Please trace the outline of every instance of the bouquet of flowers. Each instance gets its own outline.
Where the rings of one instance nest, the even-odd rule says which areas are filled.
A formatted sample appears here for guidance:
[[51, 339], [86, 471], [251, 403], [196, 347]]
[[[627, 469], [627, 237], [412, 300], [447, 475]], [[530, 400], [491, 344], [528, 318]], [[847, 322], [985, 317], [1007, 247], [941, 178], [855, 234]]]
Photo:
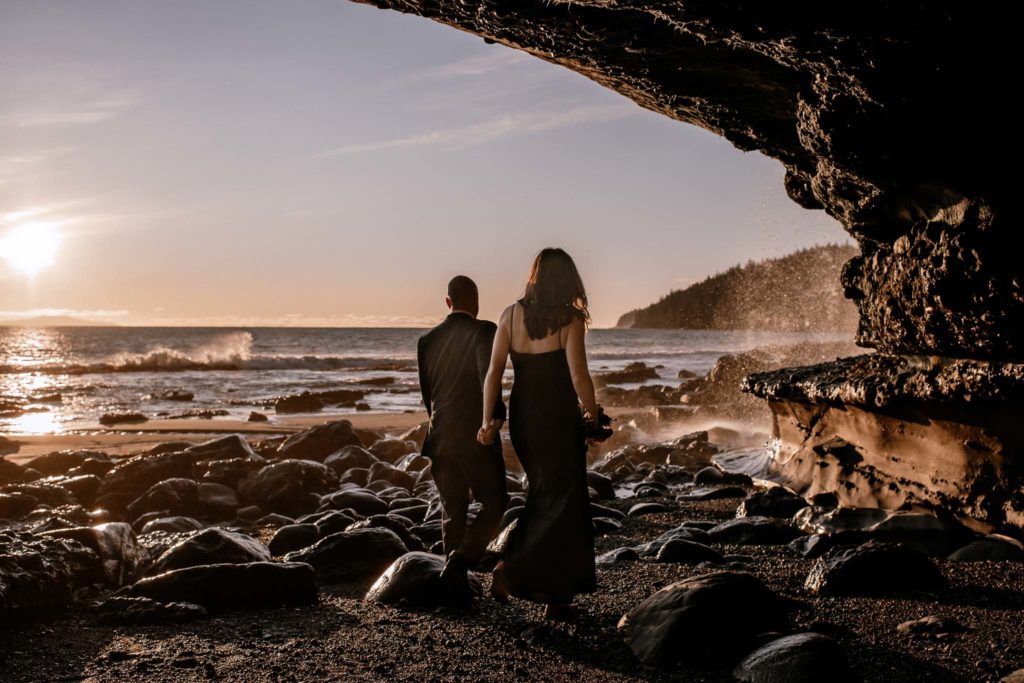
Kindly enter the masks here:
[[582, 405], [580, 407], [583, 420], [585, 436], [588, 443], [599, 443], [605, 441], [613, 435], [615, 431], [609, 426], [614, 419], [605, 413], [603, 408], [599, 403], [597, 406], [598, 416], [591, 415]]

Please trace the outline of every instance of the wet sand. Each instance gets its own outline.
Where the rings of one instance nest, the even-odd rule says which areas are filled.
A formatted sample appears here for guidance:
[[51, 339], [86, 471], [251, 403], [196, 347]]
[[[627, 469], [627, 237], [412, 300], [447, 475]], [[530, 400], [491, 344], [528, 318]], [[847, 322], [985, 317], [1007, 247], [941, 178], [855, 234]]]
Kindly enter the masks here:
[[57, 434], [18, 436], [8, 436], [22, 445], [17, 453], [5, 457], [21, 465], [37, 456], [58, 450], [71, 449], [86, 449], [101, 450], [113, 456], [139, 452], [157, 444], [171, 441], [202, 442], [223, 434], [240, 433], [248, 435], [275, 435], [288, 434], [333, 420], [344, 419], [350, 420], [355, 428], [391, 433], [400, 433], [428, 419], [425, 410], [411, 413], [378, 412], [333, 414], [323, 413], [308, 415], [274, 416], [267, 422], [250, 422], [237, 420], [199, 419], [150, 420], [144, 423], [119, 425]]

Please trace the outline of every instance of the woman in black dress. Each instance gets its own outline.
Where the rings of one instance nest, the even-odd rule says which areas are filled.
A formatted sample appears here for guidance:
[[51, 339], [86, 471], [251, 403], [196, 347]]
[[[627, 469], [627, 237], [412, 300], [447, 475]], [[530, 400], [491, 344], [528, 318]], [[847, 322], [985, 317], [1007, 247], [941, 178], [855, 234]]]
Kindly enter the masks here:
[[[573, 596], [596, 590], [593, 531], [586, 473], [586, 420], [598, 414], [593, 382], [588, 371], [584, 337], [590, 319], [584, 286], [572, 259], [563, 249], [543, 249], [534, 260], [523, 297], [504, 310], [494, 340], [489, 370], [484, 385], [484, 417], [478, 440], [487, 445], [496, 435], [490, 419], [509, 355], [513, 363], [514, 381], [509, 402], [509, 430], [512, 444], [528, 478], [528, 494], [524, 510], [508, 538], [503, 560], [495, 567], [491, 590], [496, 599], [507, 601], [509, 595], [546, 604], [546, 617], [559, 618], [570, 615]], [[587, 412], [587, 417], [581, 416], [580, 403]]]

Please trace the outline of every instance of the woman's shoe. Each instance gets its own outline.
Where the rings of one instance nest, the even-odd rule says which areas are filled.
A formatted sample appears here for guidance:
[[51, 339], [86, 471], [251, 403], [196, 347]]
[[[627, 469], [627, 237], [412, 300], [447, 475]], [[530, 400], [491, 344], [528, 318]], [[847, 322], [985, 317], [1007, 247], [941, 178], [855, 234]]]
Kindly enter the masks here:
[[508, 604], [511, 596], [505, 571], [503, 561], [499, 561], [492, 572], [492, 580], [490, 588], [490, 593], [493, 599], [502, 604]]

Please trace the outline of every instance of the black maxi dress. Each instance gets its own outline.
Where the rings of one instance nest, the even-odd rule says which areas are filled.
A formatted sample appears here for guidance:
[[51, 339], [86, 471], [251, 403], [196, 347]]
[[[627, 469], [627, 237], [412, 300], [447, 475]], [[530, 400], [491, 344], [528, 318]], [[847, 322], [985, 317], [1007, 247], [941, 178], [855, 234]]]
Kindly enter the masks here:
[[542, 353], [520, 353], [509, 349], [515, 375], [509, 401], [509, 426], [511, 442], [527, 476], [528, 492], [524, 510], [508, 536], [504, 560], [510, 593], [519, 598], [536, 600], [536, 593], [544, 594], [550, 602], [569, 603], [576, 594], [595, 592], [596, 586], [594, 535], [586, 474], [586, 441], [583, 423], [564, 348]]

